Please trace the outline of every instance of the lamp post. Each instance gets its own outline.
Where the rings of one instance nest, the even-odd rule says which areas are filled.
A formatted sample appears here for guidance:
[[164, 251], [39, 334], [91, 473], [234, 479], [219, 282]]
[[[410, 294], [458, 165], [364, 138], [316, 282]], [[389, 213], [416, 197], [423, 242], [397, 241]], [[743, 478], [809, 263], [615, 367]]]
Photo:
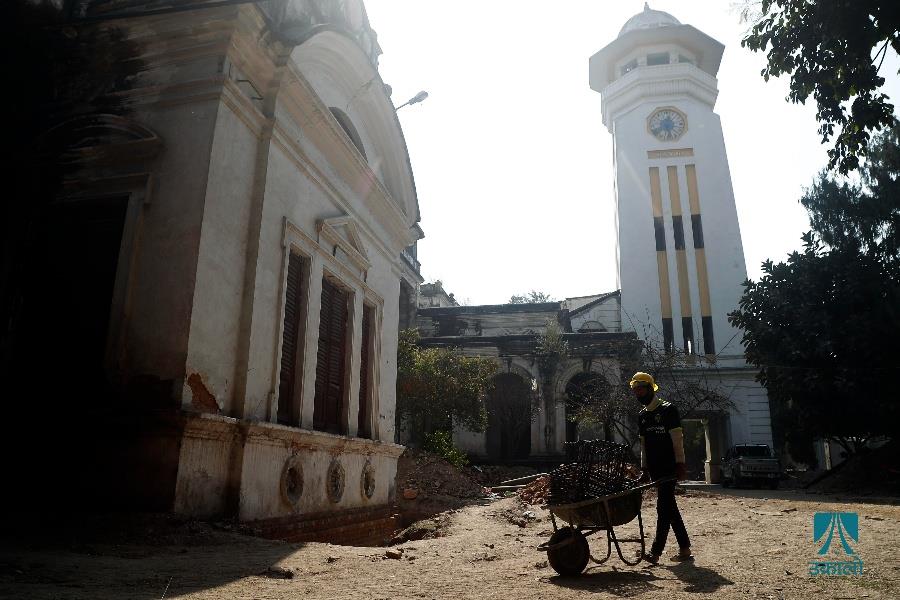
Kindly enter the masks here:
[[408, 105], [419, 103], [423, 101], [428, 97], [428, 93], [425, 91], [420, 91], [420, 92], [403, 104], [395, 108], [395, 112]]

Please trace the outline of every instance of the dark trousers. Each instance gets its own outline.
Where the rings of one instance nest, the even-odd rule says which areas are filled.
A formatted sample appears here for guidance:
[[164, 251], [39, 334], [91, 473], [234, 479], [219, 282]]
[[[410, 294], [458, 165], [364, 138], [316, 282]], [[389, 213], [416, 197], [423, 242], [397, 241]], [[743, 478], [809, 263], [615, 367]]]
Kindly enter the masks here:
[[680, 548], [690, 547], [690, 541], [683, 521], [676, 503], [675, 494], [676, 481], [669, 481], [659, 484], [658, 489], [657, 512], [657, 523], [654, 542], [651, 547], [651, 552], [656, 555], [661, 555], [665, 546], [670, 526], [674, 533]]

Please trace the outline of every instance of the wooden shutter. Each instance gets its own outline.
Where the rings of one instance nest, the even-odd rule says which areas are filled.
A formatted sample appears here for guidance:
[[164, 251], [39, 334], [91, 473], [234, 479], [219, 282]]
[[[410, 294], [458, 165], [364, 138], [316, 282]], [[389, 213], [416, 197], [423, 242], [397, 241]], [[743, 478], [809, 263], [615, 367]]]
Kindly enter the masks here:
[[303, 258], [295, 254], [291, 253], [289, 257], [285, 296], [284, 324], [281, 357], [278, 406], [277, 411], [277, 418], [279, 423], [298, 426], [298, 419], [295, 413], [295, 383], [299, 364], [297, 359], [301, 340], [300, 331], [303, 314]]
[[371, 368], [371, 351], [370, 347], [372, 338], [372, 315], [373, 309], [369, 306], [364, 305], [363, 310], [361, 348], [360, 377], [358, 423], [357, 436], [361, 438], [371, 438], [370, 413], [370, 388], [369, 375]]
[[349, 294], [330, 282], [327, 278], [323, 278], [322, 302], [321, 306], [314, 406], [314, 429], [343, 434], [342, 418], [345, 384], [345, 360], [347, 345], [347, 327]]

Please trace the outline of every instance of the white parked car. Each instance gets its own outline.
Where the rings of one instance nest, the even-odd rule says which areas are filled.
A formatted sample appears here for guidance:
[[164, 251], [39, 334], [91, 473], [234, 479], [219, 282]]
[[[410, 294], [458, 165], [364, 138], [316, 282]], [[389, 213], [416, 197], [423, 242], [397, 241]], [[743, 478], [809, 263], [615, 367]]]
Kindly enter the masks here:
[[728, 450], [722, 462], [722, 487], [736, 486], [765, 485], [773, 489], [778, 487], [781, 476], [781, 470], [779, 461], [775, 456], [770, 447], [764, 444], [737, 444]]

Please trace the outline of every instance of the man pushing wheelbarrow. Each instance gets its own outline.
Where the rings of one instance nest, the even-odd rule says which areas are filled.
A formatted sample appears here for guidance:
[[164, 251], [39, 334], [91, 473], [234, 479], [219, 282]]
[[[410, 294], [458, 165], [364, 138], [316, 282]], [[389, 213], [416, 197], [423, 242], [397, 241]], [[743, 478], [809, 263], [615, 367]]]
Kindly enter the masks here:
[[659, 483], [657, 505], [657, 525], [653, 545], [643, 558], [650, 563], [656, 564], [663, 552], [670, 527], [674, 532], [680, 550], [671, 556], [671, 560], [680, 561], [693, 559], [689, 538], [675, 499], [675, 478], [679, 481], [686, 479], [686, 469], [682, 426], [676, 406], [655, 395], [659, 388], [649, 373], [637, 372], [631, 379], [630, 386], [637, 399], [644, 407], [638, 415], [641, 455], [641, 467], [651, 481], [666, 480]]
[[[658, 388], [652, 376], [645, 373], [635, 373], [630, 382], [630, 386], [639, 402], [644, 405], [639, 417], [642, 475], [637, 481], [629, 477], [626, 461], [629, 451], [627, 445], [605, 440], [584, 440], [566, 444], [572, 461], [559, 467], [550, 473], [548, 506], [554, 531], [550, 539], [538, 546], [538, 550], [547, 553], [549, 563], [560, 575], [579, 575], [590, 560], [600, 565], [610, 558], [613, 547], [623, 562], [633, 566], [644, 560], [656, 565], [664, 548], [669, 528], [673, 527], [679, 546], [679, 552], [672, 556], [673, 560], [688, 560], [692, 558], [689, 539], [675, 500], [676, 479], [684, 479], [685, 472], [683, 437], [677, 408], [654, 395]], [[646, 548], [641, 509], [643, 490], [658, 486], [656, 535], [648, 553]], [[606, 556], [599, 560], [591, 554], [587, 537], [603, 532], [608, 545]], [[638, 537], [620, 538], [614, 528], [628, 523], [637, 518]], [[622, 552], [621, 543], [638, 543], [639, 549], [636, 560], [628, 560]], [[562, 520], [566, 525], [559, 527], [556, 520]]]

